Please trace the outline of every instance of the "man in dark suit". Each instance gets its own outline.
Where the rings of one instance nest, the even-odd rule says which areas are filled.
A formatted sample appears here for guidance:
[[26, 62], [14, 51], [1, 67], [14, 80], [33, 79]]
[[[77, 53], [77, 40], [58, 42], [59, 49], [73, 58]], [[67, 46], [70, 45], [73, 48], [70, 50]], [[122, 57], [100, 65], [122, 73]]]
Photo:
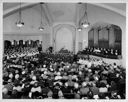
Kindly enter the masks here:
[[38, 48], [39, 53], [41, 53], [42, 49], [42, 46], [40, 44]]

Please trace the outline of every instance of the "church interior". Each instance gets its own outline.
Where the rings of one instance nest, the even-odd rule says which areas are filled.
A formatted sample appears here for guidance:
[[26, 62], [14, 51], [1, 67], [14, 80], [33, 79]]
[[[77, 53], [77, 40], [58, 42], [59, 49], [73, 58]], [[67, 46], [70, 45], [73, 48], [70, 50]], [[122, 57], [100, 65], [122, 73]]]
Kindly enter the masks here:
[[3, 75], [2, 90], [3, 99], [86, 99], [125, 99], [126, 97], [126, 54], [126, 3], [95, 3], [77, 2], [71, 3], [63, 2], [65, 3], [55, 2], [56, 3], [48, 2], [3, 2], [3, 67], [2, 71]]

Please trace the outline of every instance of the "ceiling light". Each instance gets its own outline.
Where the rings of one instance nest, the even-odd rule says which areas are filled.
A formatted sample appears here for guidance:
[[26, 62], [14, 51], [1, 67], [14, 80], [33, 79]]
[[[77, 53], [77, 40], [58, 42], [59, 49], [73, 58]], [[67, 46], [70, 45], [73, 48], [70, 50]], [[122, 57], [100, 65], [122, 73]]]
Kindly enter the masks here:
[[82, 31], [82, 28], [78, 28], [77, 30], [80, 31]]
[[82, 18], [82, 22], [84, 23], [81, 23], [84, 28], [88, 28], [86, 27], [90, 26], [90, 24], [88, 20], [87, 9], [87, 4], [86, 2], [85, 9], [86, 7], [84, 15]]
[[[79, 19], [77, 31], [78, 30], [79, 32], [82, 31], [81, 20], [82, 19]], [[78, 7], [80, 11], [80, 7], [82, 3], [78, 3]], [[80, 16], [80, 15], [79, 14], [79, 16]]]
[[41, 20], [39, 30], [42, 31], [44, 30], [43, 24], [42, 20], [43, 21], [42, 8], [42, 4], [43, 4], [45, 3], [40, 3], [41, 11]]
[[19, 19], [16, 23], [16, 26], [20, 28], [24, 26], [24, 23], [22, 19], [21, 6], [21, 2], [20, 2], [19, 15]]
[[82, 26], [85, 28], [86, 28], [91, 24], [89, 22], [85, 22], [81, 24], [83, 25]]
[[23, 27], [24, 26], [24, 22], [20, 21], [18, 21], [17, 23], [16, 21], [16, 26], [19, 27]]
[[44, 29], [41, 25], [39, 28], [40, 31], [43, 31]]

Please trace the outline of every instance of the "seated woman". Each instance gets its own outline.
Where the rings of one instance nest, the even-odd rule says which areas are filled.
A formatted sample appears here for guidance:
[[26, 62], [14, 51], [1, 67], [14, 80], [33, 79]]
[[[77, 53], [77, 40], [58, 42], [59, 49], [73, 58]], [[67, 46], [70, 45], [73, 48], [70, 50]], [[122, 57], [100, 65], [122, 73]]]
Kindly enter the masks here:
[[34, 98], [35, 99], [39, 97], [40, 95], [41, 97], [41, 88], [38, 84], [37, 82], [36, 82], [33, 87], [32, 87], [30, 92], [29, 95], [30, 98]]

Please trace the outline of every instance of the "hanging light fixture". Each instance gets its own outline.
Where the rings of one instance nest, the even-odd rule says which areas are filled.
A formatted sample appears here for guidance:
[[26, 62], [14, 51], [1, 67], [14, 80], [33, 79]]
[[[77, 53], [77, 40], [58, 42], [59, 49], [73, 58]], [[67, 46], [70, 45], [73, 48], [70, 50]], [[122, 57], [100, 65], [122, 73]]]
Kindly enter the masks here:
[[79, 22], [79, 27], [77, 29], [79, 32], [82, 31], [82, 27], [80, 21]]
[[81, 20], [79, 22], [79, 27], [77, 29], [78, 31], [82, 31]]
[[80, 20], [79, 22], [79, 27], [77, 29], [78, 31], [82, 31], [82, 27], [80, 23]]
[[82, 32], [82, 28], [81, 28], [76, 29], [80, 32], [81, 30]]
[[87, 2], [85, 5], [85, 12], [83, 18], [82, 17], [83, 21], [82, 25], [84, 28], [88, 28], [86, 27], [90, 26], [90, 24], [88, 20], [87, 9]]
[[42, 31], [44, 30], [43, 24], [42, 20], [43, 21], [42, 8], [42, 4], [43, 4], [45, 3], [40, 3], [41, 11], [41, 20], [39, 30]]
[[[77, 30], [80, 32], [81, 30], [82, 32], [81, 20], [80, 18]], [[82, 2], [78, 3], [79, 11], [80, 9], [80, 5], [83, 3], [80, 3]]]
[[24, 23], [22, 19], [21, 6], [21, 1], [20, 3], [19, 14], [19, 18], [17, 22], [16, 21], [16, 26], [20, 28], [24, 26]]

